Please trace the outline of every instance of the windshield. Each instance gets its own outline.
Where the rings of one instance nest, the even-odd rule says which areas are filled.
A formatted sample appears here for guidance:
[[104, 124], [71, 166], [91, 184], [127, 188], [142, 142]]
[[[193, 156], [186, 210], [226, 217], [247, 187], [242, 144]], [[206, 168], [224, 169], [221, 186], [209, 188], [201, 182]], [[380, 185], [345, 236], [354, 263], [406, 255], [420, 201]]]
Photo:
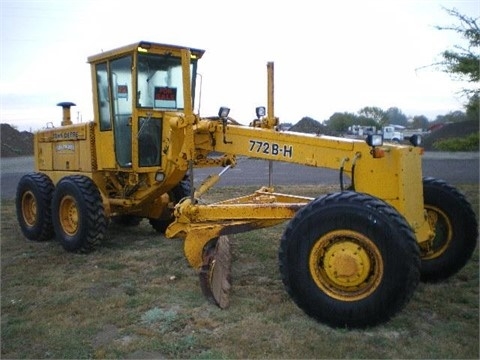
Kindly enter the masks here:
[[[137, 103], [138, 107], [146, 108], [165, 109], [184, 109], [184, 99], [183, 88], [181, 58], [168, 55], [144, 54], [138, 53]], [[194, 70], [192, 63], [191, 70]]]

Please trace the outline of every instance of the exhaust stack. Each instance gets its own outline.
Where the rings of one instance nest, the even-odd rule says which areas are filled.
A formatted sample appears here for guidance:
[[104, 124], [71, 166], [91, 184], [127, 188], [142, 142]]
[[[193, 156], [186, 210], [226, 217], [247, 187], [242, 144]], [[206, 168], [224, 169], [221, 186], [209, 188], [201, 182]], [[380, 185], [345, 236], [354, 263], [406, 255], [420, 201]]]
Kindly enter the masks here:
[[57, 104], [57, 106], [61, 106], [63, 110], [63, 116], [62, 120], [61, 125], [62, 126], [72, 125], [70, 107], [72, 106], [76, 106], [76, 104], [72, 102], [61, 102]]

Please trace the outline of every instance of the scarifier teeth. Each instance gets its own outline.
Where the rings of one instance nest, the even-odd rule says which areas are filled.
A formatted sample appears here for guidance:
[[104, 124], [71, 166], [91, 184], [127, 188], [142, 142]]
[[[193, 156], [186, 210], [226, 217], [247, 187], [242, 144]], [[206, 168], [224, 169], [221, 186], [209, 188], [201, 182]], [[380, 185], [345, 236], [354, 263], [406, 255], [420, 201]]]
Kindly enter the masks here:
[[217, 241], [215, 247], [211, 247], [205, 250], [203, 258], [204, 258], [204, 263], [201, 268], [199, 276], [201, 289], [204, 295], [207, 299], [223, 309], [229, 307], [229, 294], [231, 287], [231, 259], [230, 242], [227, 236], [220, 236]]

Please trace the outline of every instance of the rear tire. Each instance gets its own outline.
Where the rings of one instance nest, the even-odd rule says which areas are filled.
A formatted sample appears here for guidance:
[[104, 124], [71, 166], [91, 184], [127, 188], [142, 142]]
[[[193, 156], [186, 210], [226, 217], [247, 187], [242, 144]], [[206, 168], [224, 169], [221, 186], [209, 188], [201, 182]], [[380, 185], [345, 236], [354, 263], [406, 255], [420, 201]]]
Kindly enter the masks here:
[[313, 201], [300, 210], [289, 223], [282, 237], [279, 254], [280, 272], [287, 291], [299, 307], [307, 314], [317, 320], [334, 327], [363, 328], [385, 322], [402, 309], [410, 299], [419, 282], [420, 255], [414, 234], [407, 222], [393, 207], [382, 201], [371, 196], [350, 191], [325, 195]]
[[74, 252], [90, 252], [103, 238], [106, 231], [107, 221], [104, 210], [101, 196], [95, 184], [90, 178], [80, 175], [66, 176], [58, 183], [54, 194], [52, 203], [53, 223], [56, 235], [58, 240], [67, 251]]
[[51, 203], [52, 195], [54, 190], [54, 186], [52, 181], [49, 177], [42, 173], [31, 173], [23, 176], [20, 180], [17, 186], [16, 197], [16, 209], [17, 219], [22, 232], [28, 240], [43, 241], [51, 239], [54, 235], [52, 222]]
[[423, 178], [424, 204], [431, 227], [435, 229], [435, 236], [430, 252], [421, 252], [421, 280], [429, 282], [439, 281], [448, 278], [462, 269], [471, 257], [476, 246], [478, 235], [478, 222], [470, 204], [463, 195], [455, 188], [442, 180], [428, 177]]

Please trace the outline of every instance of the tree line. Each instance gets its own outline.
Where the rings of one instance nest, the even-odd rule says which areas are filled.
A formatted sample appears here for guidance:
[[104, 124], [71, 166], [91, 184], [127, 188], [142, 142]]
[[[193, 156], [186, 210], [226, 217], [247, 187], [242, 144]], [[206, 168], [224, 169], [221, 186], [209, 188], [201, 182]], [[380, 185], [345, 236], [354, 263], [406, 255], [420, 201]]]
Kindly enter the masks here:
[[398, 107], [391, 107], [386, 110], [373, 106], [368, 106], [359, 110], [358, 113], [342, 112], [335, 112], [329, 119], [322, 122], [329, 130], [339, 132], [346, 131], [350, 126], [354, 125], [382, 127], [386, 125], [398, 125], [414, 129], [421, 129], [426, 130], [434, 125], [444, 123], [452, 123], [478, 119], [478, 113], [468, 110], [465, 112], [459, 110], [450, 112], [444, 115], [438, 115], [432, 122], [424, 115], [417, 115], [410, 118], [403, 113]]

